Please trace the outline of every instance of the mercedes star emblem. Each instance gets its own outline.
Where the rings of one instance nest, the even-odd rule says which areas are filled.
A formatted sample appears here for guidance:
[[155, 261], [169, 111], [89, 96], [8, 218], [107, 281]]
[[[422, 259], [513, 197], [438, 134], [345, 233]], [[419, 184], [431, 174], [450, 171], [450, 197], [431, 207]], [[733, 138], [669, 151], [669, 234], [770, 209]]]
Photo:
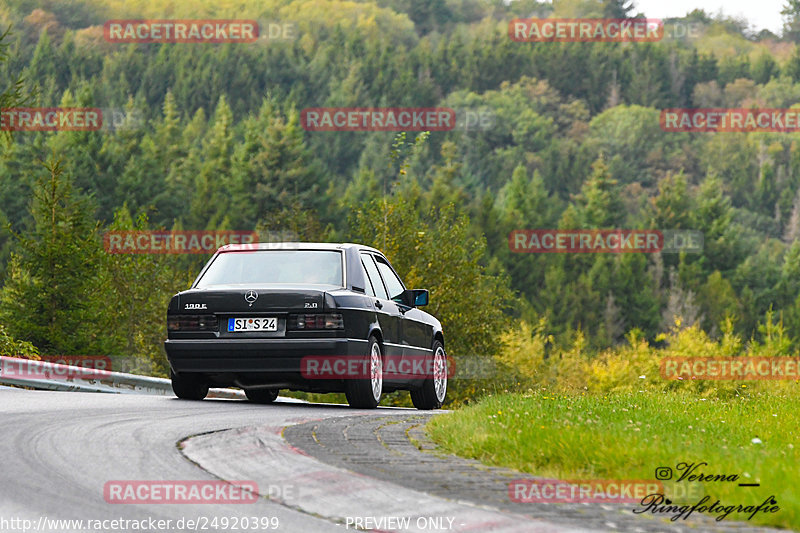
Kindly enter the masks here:
[[252, 306], [254, 302], [258, 299], [258, 293], [252, 290], [250, 290], [244, 295], [244, 299]]

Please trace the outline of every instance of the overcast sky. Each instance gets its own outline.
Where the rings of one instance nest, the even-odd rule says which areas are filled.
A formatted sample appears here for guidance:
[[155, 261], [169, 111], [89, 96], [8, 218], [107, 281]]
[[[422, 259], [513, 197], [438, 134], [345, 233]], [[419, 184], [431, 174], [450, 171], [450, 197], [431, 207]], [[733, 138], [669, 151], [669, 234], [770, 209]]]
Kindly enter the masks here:
[[785, 0], [650, 0], [634, 0], [635, 8], [634, 12], [641, 11], [647, 16], [653, 18], [659, 18], [680, 17], [693, 10], [700, 8], [713, 15], [721, 9], [725, 15], [734, 16], [743, 16], [757, 31], [766, 28], [779, 35], [782, 28], [782, 18], [780, 13], [786, 2]]

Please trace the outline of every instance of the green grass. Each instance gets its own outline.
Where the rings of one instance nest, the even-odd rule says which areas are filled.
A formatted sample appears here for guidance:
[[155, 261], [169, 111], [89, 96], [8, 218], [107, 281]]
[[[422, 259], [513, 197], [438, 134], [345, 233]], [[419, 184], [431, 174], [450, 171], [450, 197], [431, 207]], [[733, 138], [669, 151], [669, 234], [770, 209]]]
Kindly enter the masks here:
[[[675, 471], [678, 463], [707, 462], [695, 473], [739, 475], [738, 482], [703, 482], [704, 491], [711, 497], [709, 504], [718, 499], [725, 505], [757, 505], [773, 494], [781, 510], [773, 514], [758, 513], [750, 522], [786, 527], [800, 528], [800, 446], [796, 396], [760, 394], [724, 399], [703, 399], [688, 394], [647, 392], [598, 396], [581, 395], [557, 396], [544, 391], [488, 397], [467, 408], [433, 418], [427, 426], [428, 433], [444, 450], [492, 465], [508, 467], [540, 476], [562, 479], [654, 479], [656, 467], [669, 466]], [[732, 513], [726, 520], [745, 520], [750, 513]], [[757, 488], [738, 487], [738, 483], [761, 483]]]

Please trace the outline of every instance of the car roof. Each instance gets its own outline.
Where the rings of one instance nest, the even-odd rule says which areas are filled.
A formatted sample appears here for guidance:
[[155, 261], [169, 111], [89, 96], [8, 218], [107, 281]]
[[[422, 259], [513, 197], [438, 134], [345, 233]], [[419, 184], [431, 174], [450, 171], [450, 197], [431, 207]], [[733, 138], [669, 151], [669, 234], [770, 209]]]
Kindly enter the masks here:
[[258, 242], [260, 243], [240, 244], [230, 244], [223, 246], [218, 249], [218, 253], [238, 252], [242, 251], [265, 250], [344, 250], [356, 248], [360, 251], [370, 251], [384, 255], [379, 250], [365, 245], [354, 243], [329, 243], [307, 242]]

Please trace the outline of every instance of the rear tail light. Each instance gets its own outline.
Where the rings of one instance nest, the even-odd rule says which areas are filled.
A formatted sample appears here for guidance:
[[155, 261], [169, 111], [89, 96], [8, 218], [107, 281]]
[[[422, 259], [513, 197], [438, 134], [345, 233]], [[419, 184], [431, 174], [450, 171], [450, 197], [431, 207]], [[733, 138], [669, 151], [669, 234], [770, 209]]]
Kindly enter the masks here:
[[168, 331], [218, 331], [219, 327], [218, 320], [215, 315], [173, 315], [167, 317], [168, 327]]
[[292, 314], [288, 316], [287, 327], [290, 330], [310, 330], [333, 329], [344, 329], [342, 314], [335, 313], [333, 314]]

